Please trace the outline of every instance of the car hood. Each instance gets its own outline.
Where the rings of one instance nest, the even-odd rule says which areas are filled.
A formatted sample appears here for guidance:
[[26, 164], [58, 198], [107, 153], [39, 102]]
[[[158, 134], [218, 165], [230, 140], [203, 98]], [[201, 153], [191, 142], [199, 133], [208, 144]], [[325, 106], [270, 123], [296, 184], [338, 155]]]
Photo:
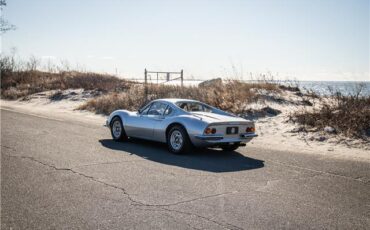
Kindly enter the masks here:
[[203, 112], [191, 112], [191, 116], [192, 115], [201, 119], [209, 123], [217, 123], [230, 122], [234, 123], [234, 122], [238, 123], [242, 123], [247, 122], [245, 123], [250, 123], [250, 121], [243, 119], [244, 118], [230, 116], [213, 113]]

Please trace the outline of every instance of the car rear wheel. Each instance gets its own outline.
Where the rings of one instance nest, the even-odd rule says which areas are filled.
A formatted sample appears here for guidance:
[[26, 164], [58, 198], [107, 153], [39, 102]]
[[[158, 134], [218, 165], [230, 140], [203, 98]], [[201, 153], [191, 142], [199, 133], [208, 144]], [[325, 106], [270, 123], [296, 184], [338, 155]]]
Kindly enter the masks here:
[[114, 117], [111, 122], [111, 133], [113, 140], [118, 141], [123, 141], [128, 139], [123, 126], [121, 119], [118, 117]]
[[190, 150], [191, 148], [191, 143], [187, 133], [185, 129], [181, 126], [175, 126], [170, 129], [170, 130], [167, 135], [167, 145], [170, 152], [177, 154], [181, 154], [186, 152]]
[[235, 144], [227, 145], [221, 147], [223, 151], [234, 151], [239, 148], [239, 143], [233, 143]]

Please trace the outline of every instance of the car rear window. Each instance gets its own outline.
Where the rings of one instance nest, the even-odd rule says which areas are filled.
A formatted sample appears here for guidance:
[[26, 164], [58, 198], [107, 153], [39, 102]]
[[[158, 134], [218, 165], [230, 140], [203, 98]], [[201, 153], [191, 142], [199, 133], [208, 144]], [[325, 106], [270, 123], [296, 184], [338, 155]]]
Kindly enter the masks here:
[[195, 102], [185, 102], [187, 101], [180, 102], [182, 101], [178, 102], [177, 101], [176, 106], [177, 106], [182, 109], [188, 112], [212, 112], [212, 111], [211, 107], [208, 106], [201, 103]]

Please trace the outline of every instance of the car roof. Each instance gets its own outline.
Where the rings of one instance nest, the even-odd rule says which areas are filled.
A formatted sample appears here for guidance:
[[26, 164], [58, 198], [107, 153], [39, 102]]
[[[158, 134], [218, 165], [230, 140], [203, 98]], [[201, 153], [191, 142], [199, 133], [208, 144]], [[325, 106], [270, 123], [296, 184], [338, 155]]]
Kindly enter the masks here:
[[159, 101], [172, 103], [174, 104], [181, 101], [182, 102], [200, 102], [196, 100], [187, 99], [173, 98], [166, 98], [162, 99], [157, 99], [152, 101]]

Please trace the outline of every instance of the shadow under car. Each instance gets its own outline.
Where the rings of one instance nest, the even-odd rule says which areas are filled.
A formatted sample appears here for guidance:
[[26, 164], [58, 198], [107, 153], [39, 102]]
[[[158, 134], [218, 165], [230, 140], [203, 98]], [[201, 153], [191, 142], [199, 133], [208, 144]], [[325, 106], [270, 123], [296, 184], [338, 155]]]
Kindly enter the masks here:
[[160, 163], [185, 168], [213, 172], [230, 172], [256, 169], [264, 167], [264, 161], [247, 157], [235, 151], [229, 152], [213, 149], [194, 149], [190, 152], [180, 155], [171, 154], [167, 149], [166, 144], [131, 138], [127, 141], [123, 142], [116, 142], [111, 139], [103, 139], [99, 141], [104, 147], [115, 150], [121, 151], [125, 153], [134, 154], [143, 158]]

